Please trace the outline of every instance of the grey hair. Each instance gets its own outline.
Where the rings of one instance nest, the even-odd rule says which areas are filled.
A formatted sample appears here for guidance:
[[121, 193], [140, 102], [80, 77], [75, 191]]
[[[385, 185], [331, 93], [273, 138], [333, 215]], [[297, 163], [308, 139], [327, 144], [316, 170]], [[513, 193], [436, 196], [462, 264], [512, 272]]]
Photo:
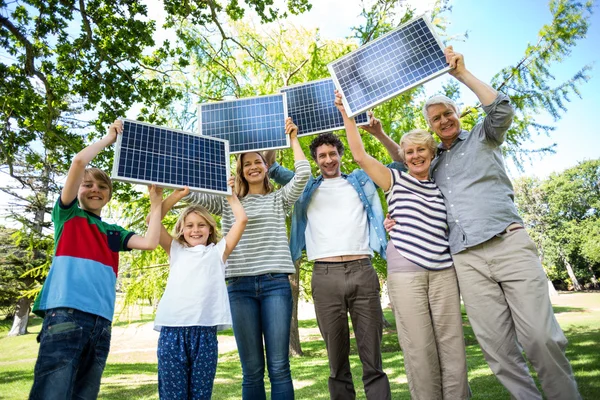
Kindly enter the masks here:
[[399, 152], [399, 154], [403, 162], [406, 162], [404, 145], [407, 144], [422, 145], [429, 149], [433, 157], [436, 153], [437, 145], [432, 135], [428, 131], [421, 129], [414, 129], [404, 134], [401, 138], [399, 145], [401, 149]]
[[442, 95], [435, 95], [428, 99], [425, 103], [422, 110], [423, 115], [429, 127], [432, 127], [429, 119], [427, 110], [431, 106], [435, 105], [442, 104], [454, 110], [458, 117], [460, 114], [458, 106], [454, 101], [446, 96]]

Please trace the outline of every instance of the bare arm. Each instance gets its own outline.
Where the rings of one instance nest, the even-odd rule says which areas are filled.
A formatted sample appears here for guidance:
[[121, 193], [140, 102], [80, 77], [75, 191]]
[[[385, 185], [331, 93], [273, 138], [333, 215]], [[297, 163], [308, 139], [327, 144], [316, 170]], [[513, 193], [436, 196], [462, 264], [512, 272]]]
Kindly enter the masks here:
[[384, 145], [384, 146], [390, 155], [393, 161], [404, 163], [400, 156], [401, 149], [398, 143], [391, 139], [384, 131], [380, 120], [374, 117], [373, 112], [369, 111], [369, 125], [364, 125], [360, 127], [360, 128], [369, 133]]
[[63, 204], [69, 204], [77, 197], [78, 191], [84, 176], [84, 172], [86, 167], [89, 163], [100, 151], [109, 146], [116, 141], [117, 134], [123, 132], [123, 122], [119, 120], [115, 120], [110, 126], [107, 135], [100, 140], [88, 146], [75, 155], [72, 161], [67, 177], [65, 185], [61, 193], [61, 200]]
[[459, 53], [455, 53], [452, 46], [449, 46], [444, 50], [445, 58], [452, 70], [448, 73], [453, 76], [459, 81], [467, 86], [478, 98], [482, 105], [486, 106], [491, 104], [496, 99], [498, 92], [490, 86], [477, 78], [470, 72], [466, 69], [463, 55]]
[[[231, 228], [225, 238], [226, 246], [223, 255], [223, 262], [225, 262], [240, 240], [247, 224], [248, 218], [243, 207], [234, 191], [231, 196], [227, 196], [227, 200], [232, 210], [234, 218], [234, 222]], [[234, 180], [232, 176], [229, 181], [229, 184], [233, 190]]]
[[161, 221], [161, 206], [163, 189], [152, 184], [149, 188], [151, 207], [148, 228], [145, 236], [135, 235], [131, 237], [128, 243], [128, 247], [132, 249], [147, 250], [153, 250], [158, 246], [162, 226]]
[[297, 161], [303, 160], [307, 160], [305, 155], [299, 143], [297, 136], [298, 131], [298, 127], [295, 125], [290, 117], [288, 117], [285, 124], [286, 132], [290, 137], [291, 146], [293, 150], [294, 156], [294, 160]]
[[[189, 193], [189, 187], [184, 187], [186, 188], [176, 190], [171, 193], [166, 199], [162, 201], [161, 210], [161, 220], [165, 217], [169, 210], [179, 201]], [[165, 227], [161, 223], [161, 231], [159, 243], [166, 253], [170, 256], [170, 252], [171, 244], [173, 239]]]
[[335, 105], [341, 113], [344, 121], [348, 143], [354, 159], [376, 184], [385, 191], [388, 191], [391, 185], [391, 171], [379, 161], [366, 153], [364, 146], [354, 119], [348, 117], [342, 103], [342, 95], [336, 91], [336, 96]]

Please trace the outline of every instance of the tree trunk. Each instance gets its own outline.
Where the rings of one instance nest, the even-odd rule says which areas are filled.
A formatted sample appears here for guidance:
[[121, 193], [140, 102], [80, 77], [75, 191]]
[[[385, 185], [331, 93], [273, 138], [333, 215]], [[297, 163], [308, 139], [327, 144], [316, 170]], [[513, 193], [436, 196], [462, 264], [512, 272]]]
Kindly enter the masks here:
[[27, 334], [27, 327], [30, 309], [31, 300], [26, 297], [21, 297], [17, 302], [14, 318], [13, 324], [8, 336], [18, 336], [22, 335]]
[[582, 288], [577, 279], [575, 275], [572, 267], [567, 258], [563, 254], [563, 260], [569, 276], [572, 282], [574, 290], [576, 291], [580, 291], [583, 289]]
[[301, 259], [299, 259], [295, 264], [296, 273], [292, 275], [290, 280], [292, 292], [293, 304], [290, 331], [290, 342], [289, 351], [292, 356], [302, 356], [303, 354], [300, 341], [298, 321], [298, 304], [300, 289], [300, 280], [299, 275]]
[[592, 286], [594, 289], [598, 289], [600, 285], [599, 286], [598, 281], [592, 268], [589, 264], [588, 266], [588, 270], [589, 270], [591, 274], [591, 278]]

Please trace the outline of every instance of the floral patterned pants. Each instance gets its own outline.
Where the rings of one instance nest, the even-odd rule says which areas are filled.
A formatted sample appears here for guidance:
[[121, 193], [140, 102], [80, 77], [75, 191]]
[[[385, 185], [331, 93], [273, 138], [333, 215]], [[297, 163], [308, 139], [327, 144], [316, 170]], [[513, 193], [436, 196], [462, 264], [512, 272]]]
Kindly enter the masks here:
[[160, 399], [187, 399], [200, 400], [211, 398], [218, 357], [217, 327], [190, 326], [188, 327], [162, 327], [158, 343], [158, 378]]

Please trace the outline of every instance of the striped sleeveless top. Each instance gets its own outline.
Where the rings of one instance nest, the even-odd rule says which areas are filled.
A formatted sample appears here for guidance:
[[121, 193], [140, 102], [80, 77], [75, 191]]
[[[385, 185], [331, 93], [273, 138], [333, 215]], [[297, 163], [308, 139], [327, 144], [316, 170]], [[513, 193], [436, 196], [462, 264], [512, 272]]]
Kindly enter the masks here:
[[446, 209], [441, 192], [433, 181], [420, 181], [408, 174], [391, 168], [392, 178], [392, 185], [386, 196], [389, 214], [396, 223], [390, 233], [391, 241], [399, 252], [408, 260], [425, 269], [432, 270], [439, 270], [452, 267], [453, 263], [449, 248], [448, 237], [448, 225], [446, 219]]

